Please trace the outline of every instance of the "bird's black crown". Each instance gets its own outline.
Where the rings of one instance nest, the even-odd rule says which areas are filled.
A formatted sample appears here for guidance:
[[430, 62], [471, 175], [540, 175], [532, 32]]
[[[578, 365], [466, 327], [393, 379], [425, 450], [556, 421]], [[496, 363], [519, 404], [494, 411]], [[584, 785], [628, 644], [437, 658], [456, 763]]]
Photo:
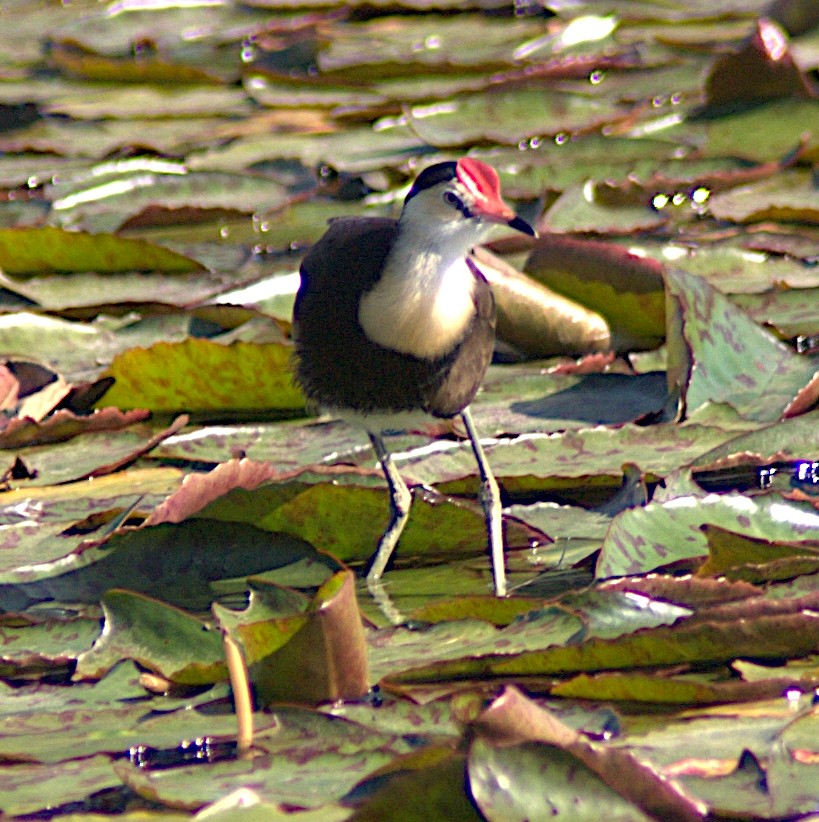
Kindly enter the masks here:
[[415, 195], [422, 191], [435, 186], [443, 182], [447, 182], [456, 178], [456, 171], [457, 163], [454, 161], [449, 161], [436, 164], [428, 167], [421, 172], [414, 182], [405, 199], [405, 203], [412, 199]]

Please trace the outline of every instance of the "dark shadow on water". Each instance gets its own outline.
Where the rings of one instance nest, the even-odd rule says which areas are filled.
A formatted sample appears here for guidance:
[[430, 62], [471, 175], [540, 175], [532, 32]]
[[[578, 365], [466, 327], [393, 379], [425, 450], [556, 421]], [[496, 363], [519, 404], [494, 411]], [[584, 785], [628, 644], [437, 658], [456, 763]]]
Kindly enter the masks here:
[[570, 388], [539, 400], [524, 401], [512, 404], [511, 409], [517, 413], [545, 419], [570, 419], [596, 424], [614, 424], [625, 423], [662, 410], [666, 403], [668, 392], [665, 371], [656, 371], [638, 375], [608, 374], [592, 374], [584, 376], [580, 382]]

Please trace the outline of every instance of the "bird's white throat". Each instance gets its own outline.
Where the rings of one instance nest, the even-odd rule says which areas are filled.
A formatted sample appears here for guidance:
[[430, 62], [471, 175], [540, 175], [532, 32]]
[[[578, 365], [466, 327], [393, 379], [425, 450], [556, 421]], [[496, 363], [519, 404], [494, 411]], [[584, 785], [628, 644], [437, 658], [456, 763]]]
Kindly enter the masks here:
[[[476, 278], [464, 260], [472, 244], [465, 241], [463, 232], [456, 232], [436, 244], [431, 243], [429, 234], [436, 226], [410, 224], [405, 225], [387, 259], [381, 278], [360, 300], [358, 317], [360, 325], [371, 340], [389, 349], [424, 359], [437, 359], [452, 350], [463, 336], [475, 313], [473, 298]], [[481, 238], [473, 235], [475, 243]]]

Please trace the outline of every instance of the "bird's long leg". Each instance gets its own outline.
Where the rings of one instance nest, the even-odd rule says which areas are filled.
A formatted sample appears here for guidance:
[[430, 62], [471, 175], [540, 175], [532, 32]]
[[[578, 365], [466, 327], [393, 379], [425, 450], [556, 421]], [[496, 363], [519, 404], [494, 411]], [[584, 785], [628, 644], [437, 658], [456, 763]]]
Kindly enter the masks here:
[[460, 413], [467, 431], [478, 466], [481, 479], [479, 498], [484, 512], [489, 543], [495, 592], [496, 596], [505, 596], [507, 592], [502, 526], [502, 509], [499, 489], [482, 447], [468, 407]]
[[380, 436], [370, 432], [369, 436], [386, 478], [390, 492], [390, 503], [391, 517], [389, 525], [381, 537], [375, 557], [366, 578], [370, 582], [379, 580], [383, 574], [388, 562], [394, 551], [408, 518], [412, 500], [410, 491], [398, 472], [384, 443]]

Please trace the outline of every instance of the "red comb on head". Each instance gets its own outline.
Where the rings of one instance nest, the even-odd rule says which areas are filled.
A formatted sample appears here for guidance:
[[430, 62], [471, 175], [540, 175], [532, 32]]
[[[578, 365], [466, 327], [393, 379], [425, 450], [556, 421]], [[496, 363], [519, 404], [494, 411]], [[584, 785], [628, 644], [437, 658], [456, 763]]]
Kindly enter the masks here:
[[481, 200], [497, 201], [501, 200], [499, 177], [495, 169], [482, 161], [469, 157], [458, 160], [456, 167], [456, 174], [460, 182], [477, 198]]

